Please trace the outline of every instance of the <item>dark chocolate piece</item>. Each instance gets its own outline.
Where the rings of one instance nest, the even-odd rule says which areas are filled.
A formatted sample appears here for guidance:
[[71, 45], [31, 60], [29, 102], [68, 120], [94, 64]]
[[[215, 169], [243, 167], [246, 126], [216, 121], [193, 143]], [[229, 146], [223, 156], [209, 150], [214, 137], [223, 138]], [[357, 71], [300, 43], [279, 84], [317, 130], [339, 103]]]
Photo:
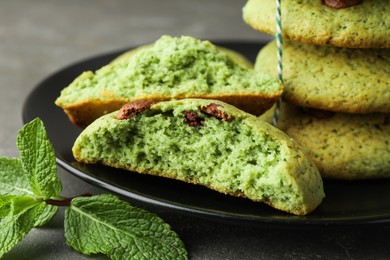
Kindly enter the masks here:
[[126, 104], [122, 106], [122, 107], [119, 111], [117, 117], [117, 119], [122, 120], [130, 119], [131, 118], [140, 112], [150, 109], [150, 108], [154, 103], [154, 102], [146, 100], [138, 100]]
[[221, 120], [229, 122], [231, 121], [235, 118], [231, 116], [230, 116], [224, 112], [218, 109], [219, 105], [218, 105], [214, 103], [210, 103], [209, 105], [201, 107], [201, 111], [218, 119], [223, 119]]
[[187, 110], [188, 111], [184, 111], [184, 115], [186, 120], [186, 122], [188, 125], [193, 127], [202, 126], [203, 124], [204, 119], [200, 117], [197, 113], [193, 111]]

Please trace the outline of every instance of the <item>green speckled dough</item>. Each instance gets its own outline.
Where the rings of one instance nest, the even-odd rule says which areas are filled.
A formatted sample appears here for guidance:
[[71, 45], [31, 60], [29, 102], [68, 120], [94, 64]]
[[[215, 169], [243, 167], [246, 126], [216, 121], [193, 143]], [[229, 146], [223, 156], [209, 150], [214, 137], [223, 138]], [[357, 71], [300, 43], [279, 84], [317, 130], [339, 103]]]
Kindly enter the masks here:
[[[307, 157], [300, 146], [284, 133], [256, 117], [225, 103], [216, 100], [185, 99], [181, 100], [160, 102], [128, 119], [118, 120], [116, 112], [103, 116], [95, 121], [82, 132], [74, 144], [73, 151], [76, 160], [86, 163], [100, 163], [110, 166], [138, 172], [171, 178], [195, 184], [203, 185], [220, 192], [236, 196], [246, 197], [252, 200], [264, 202], [278, 209], [300, 215], [307, 214], [316, 208], [324, 197], [322, 179], [312, 160]], [[210, 104], [216, 105], [221, 112], [229, 116], [230, 120], [226, 121], [201, 111]], [[195, 113], [203, 120], [201, 125], [191, 127], [186, 121], [185, 116], [188, 111]]]
[[[324, 45], [354, 48], [390, 48], [390, 2], [387, 0], [364, 0], [361, 4], [348, 8], [336, 10], [322, 4], [322, 0], [283, 0], [281, 6], [283, 33], [283, 37], [287, 39], [313, 45]], [[275, 16], [276, 4], [275, 0], [249, 0], [243, 8], [243, 20], [255, 29], [273, 35], [276, 27]]]
[[[253, 69], [253, 64], [244, 56], [242, 54], [230, 49], [219, 46], [216, 46], [216, 48], [225, 53], [233, 60], [237, 63], [249, 69]], [[148, 45], [143, 45], [125, 52], [120, 55], [110, 62], [110, 64], [117, 64], [130, 59], [139, 52], [142, 51], [153, 48], [154, 44], [146, 44]]]
[[[320, 111], [305, 110], [299, 107], [286, 103], [282, 103], [278, 128], [282, 130], [295, 140], [306, 149], [316, 164], [323, 178], [332, 179], [346, 179], [350, 180], [363, 179], [386, 178], [390, 178], [390, 114], [384, 114], [354, 115], [342, 113], [336, 113]], [[260, 117], [271, 123], [273, 113], [273, 109]]]
[[[283, 65], [284, 87], [283, 99], [296, 105], [340, 112], [355, 113], [366, 113], [379, 112], [390, 113], [390, 49], [354, 49], [306, 45], [285, 40], [283, 48]], [[262, 72], [277, 75], [277, 48], [275, 42], [271, 42], [259, 52], [255, 66], [255, 70]]]
[[62, 108], [74, 124], [84, 127], [100, 116], [107, 113], [118, 109], [127, 102], [145, 99], [157, 101], [186, 98], [197, 98], [218, 99], [238, 107], [248, 112], [258, 115], [269, 109], [281, 95], [283, 88], [277, 78], [255, 72], [244, 57], [231, 51], [225, 52], [208, 41], [202, 41], [189, 36], [175, 37], [164, 35], [153, 44], [122, 56], [94, 72], [86, 71], [81, 74], [68, 86], [62, 90], [55, 103]]

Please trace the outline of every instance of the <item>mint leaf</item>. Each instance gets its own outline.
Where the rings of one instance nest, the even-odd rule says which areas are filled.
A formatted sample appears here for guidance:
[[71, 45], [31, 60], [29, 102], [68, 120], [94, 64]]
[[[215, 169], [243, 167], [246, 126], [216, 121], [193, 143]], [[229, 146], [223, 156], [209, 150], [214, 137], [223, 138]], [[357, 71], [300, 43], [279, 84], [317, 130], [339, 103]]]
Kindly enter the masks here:
[[88, 255], [95, 253], [103, 253], [113, 259], [154, 259], [158, 258], [171, 259], [187, 259], [187, 253], [182, 242], [166, 223], [156, 215], [132, 206], [112, 195], [106, 194], [90, 197], [80, 197], [73, 199], [70, 206], [65, 213], [65, 237], [68, 245], [72, 247], [76, 250]]
[[[12, 158], [0, 157], [0, 195], [11, 195], [30, 196], [34, 196], [34, 193], [32, 192], [27, 174], [23, 170], [20, 160], [17, 158]], [[58, 207], [47, 205], [41, 215], [38, 217], [34, 226], [36, 227], [41, 226], [47, 223], [58, 211]]]
[[53, 148], [47, 137], [46, 131], [43, 122], [37, 118], [26, 124], [19, 132], [17, 140], [17, 146], [20, 154], [22, 166], [25, 172], [28, 173], [31, 189], [35, 195], [44, 199], [47, 199], [54, 196], [58, 196], [62, 189], [61, 183], [57, 176], [57, 169], [55, 156]]
[[0, 257], [1, 257], [20, 241], [34, 226], [37, 218], [45, 209], [45, 203], [38, 201], [31, 197], [27, 196], [19, 196], [9, 195], [7, 196], [0, 196]]
[[45, 207], [42, 213], [37, 216], [34, 225], [34, 227], [40, 227], [44, 225], [50, 221], [56, 214], [58, 211], [58, 207], [56, 206], [49, 205], [45, 204]]
[[17, 158], [12, 158], [0, 157], [0, 195], [6, 195], [10, 194], [15, 195], [25, 195], [32, 196], [34, 195], [31, 190], [28, 177], [25, 173], [22, 167], [20, 160]]

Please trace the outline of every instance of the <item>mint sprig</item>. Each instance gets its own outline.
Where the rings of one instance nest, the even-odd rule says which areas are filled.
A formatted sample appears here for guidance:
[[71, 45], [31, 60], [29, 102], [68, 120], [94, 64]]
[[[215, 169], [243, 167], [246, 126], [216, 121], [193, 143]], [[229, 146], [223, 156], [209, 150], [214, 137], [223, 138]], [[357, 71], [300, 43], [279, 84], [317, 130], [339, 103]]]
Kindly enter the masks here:
[[76, 250], [86, 255], [102, 253], [113, 259], [187, 259], [187, 253], [182, 242], [174, 231], [160, 218], [154, 214], [132, 206], [113, 195], [107, 194], [96, 196], [87, 193], [78, 197], [70, 198], [59, 197], [62, 190], [62, 184], [57, 175], [56, 159], [52, 145], [48, 139], [43, 122], [39, 119], [35, 119], [20, 129], [17, 141], [17, 145], [21, 158], [12, 158], [0, 157], [0, 258], [22, 240], [32, 228], [43, 225], [52, 219], [58, 210], [58, 206], [66, 206], [70, 207], [65, 211], [65, 236], [67, 244]]

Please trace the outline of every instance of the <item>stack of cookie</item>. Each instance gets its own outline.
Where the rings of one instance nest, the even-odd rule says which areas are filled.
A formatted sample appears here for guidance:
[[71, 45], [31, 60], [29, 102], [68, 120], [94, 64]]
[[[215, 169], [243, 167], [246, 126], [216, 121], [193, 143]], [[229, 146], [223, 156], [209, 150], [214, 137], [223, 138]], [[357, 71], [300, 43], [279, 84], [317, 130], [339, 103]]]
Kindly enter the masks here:
[[[302, 145], [312, 157], [324, 178], [345, 179], [390, 178], [390, 6], [387, 0], [331, 0], [305, 0], [301, 1], [285, 0], [282, 2], [283, 50], [283, 66], [284, 88], [283, 99], [278, 126]], [[249, 0], [243, 10], [244, 19], [250, 26], [265, 33], [274, 34], [276, 27], [275, 19], [276, 5], [274, 0]], [[255, 70], [277, 74], [277, 48], [275, 42], [271, 42], [260, 51], [255, 66]], [[270, 120], [274, 112], [270, 111], [262, 117]]]

